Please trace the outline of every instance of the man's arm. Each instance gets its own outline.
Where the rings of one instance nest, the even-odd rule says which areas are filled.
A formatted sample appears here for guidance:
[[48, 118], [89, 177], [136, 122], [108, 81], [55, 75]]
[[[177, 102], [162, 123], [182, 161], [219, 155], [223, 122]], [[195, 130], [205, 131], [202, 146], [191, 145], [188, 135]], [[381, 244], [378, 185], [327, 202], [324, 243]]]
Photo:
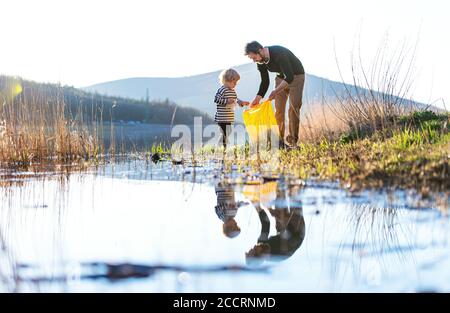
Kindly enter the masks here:
[[288, 86], [294, 79], [294, 74], [292, 70], [292, 67], [287, 56], [283, 53], [279, 58], [279, 63], [281, 70], [284, 75], [284, 79], [283, 80], [277, 88], [273, 90], [269, 96], [269, 100], [270, 100], [274, 99], [277, 94], [284, 89], [288, 87]]
[[279, 63], [281, 70], [285, 77], [284, 80], [287, 84], [291, 84], [292, 83], [294, 79], [294, 75], [291, 64], [289, 60], [287, 55], [283, 53], [279, 58]]
[[258, 63], [258, 70], [260, 71], [261, 81], [259, 89], [257, 94], [251, 105], [252, 106], [259, 104], [260, 100], [263, 98], [267, 91], [270, 83], [269, 74], [267, 68], [263, 65], [259, 65]]
[[261, 207], [261, 209], [258, 213], [260, 219], [261, 225], [261, 231], [259, 239], [258, 237], [258, 242], [261, 241], [267, 241], [268, 237], [270, 233], [270, 221], [268, 217], [266, 212]]
[[268, 98], [268, 100], [273, 100], [278, 93], [289, 86], [289, 84], [284, 80], [283, 80], [278, 87], [271, 92]]
[[270, 83], [268, 70], [267, 70], [266, 66], [260, 65], [258, 65], [258, 70], [260, 71], [261, 81], [259, 89], [257, 95], [258, 95], [262, 98], [264, 97], [268, 89]]

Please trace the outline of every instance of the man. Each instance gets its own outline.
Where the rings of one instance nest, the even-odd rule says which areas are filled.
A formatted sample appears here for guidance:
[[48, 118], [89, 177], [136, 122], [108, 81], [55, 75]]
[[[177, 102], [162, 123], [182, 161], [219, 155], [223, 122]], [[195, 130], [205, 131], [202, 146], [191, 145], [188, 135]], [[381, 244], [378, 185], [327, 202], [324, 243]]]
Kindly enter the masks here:
[[271, 100], [275, 99], [275, 116], [279, 127], [280, 137], [280, 146], [284, 148], [285, 132], [285, 110], [287, 100], [289, 96], [289, 109], [288, 113], [289, 121], [289, 136], [285, 139], [289, 145], [294, 146], [297, 144], [299, 133], [300, 109], [302, 104], [302, 99], [305, 77], [305, 72], [301, 61], [289, 50], [281, 46], [272, 46], [264, 47], [255, 40], [245, 45], [245, 54], [256, 63], [261, 76], [261, 81], [258, 93], [250, 106], [257, 105], [265, 95], [269, 86], [269, 76], [268, 71], [277, 73], [275, 81], [275, 88], [270, 94], [268, 99]]

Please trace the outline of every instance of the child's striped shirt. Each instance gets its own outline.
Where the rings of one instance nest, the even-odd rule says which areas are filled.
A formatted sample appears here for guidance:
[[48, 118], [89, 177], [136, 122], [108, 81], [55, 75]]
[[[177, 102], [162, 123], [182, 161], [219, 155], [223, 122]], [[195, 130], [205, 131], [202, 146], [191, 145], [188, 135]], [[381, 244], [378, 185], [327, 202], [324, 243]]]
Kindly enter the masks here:
[[221, 86], [216, 93], [214, 102], [216, 103], [217, 107], [215, 118], [216, 123], [233, 123], [235, 118], [234, 113], [235, 104], [227, 104], [227, 99], [232, 99], [238, 102], [236, 91], [225, 86]]
[[238, 208], [235, 200], [233, 187], [228, 186], [215, 186], [215, 190], [217, 198], [217, 204], [215, 208], [216, 213], [220, 219], [224, 222], [236, 216]]

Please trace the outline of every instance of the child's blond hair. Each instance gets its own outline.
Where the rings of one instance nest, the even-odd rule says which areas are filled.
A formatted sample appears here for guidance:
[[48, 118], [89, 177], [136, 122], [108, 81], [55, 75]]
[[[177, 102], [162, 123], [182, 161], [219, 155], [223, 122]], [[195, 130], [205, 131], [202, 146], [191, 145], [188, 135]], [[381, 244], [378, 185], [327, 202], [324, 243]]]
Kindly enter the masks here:
[[235, 70], [231, 68], [230, 68], [222, 71], [219, 76], [220, 83], [223, 85], [226, 82], [238, 81], [240, 78], [240, 77], [239, 73]]

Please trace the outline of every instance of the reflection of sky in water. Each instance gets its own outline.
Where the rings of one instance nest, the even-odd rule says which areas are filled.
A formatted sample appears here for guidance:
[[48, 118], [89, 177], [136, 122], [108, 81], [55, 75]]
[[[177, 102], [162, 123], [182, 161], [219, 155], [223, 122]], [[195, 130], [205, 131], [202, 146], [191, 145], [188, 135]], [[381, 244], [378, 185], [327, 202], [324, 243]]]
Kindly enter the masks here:
[[[2, 243], [7, 249], [1, 253], [0, 275], [8, 275], [8, 265], [15, 263], [28, 264], [34, 268], [19, 270], [27, 275], [43, 277], [56, 277], [61, 274], [70, 275], [79, 271], [79, 263], [96, 262], [178, 265], [187, 267], [223, 265], [246, 266], [245, 255], [257, 242], [261, 231], [261, 223], [257, 212], [251, 203], [239, 207], [235, 219], [242, 231], [236, 238], [228, 239], [222, 232], [222, 223], [215, 211], [217, 200], [214, 184], [188, 182], [189, 169], [178, 169], [179, 175], [188, 181], [148, 180], [163, 179], [167, 173], [156, 166], [153, 170], [154, 176], [127, 178], [127, 173], [141, 173], [138, 168], [128, 165], [115, 170], [114, 179], [108, 170], [105, 175], [73, 174], [67, 179], [30, 180], [26, 185], [2, 189], [0, 232]], [[449, 219], [437, 209], [421, 210], [406, 209], [407, 194], [399, 194], [387, 205], [387, 197], [383, 192], [350, 197], [344, 190], [316, 186], [302, 189], [294, 195], [287, 190], [280, 201], [280, 192], [266, 193], [265, 208], [269, 208], [277, 196], [278, 202], [301, 203], [305, 226], [305, 237], [300, 247], [286, 260], [265, 262], [270, 268], [268, 272], [257, 273], [241, 272], [181, 273], [174, 271], [159, 271], [147, 279], [131, 279], [110, 284], [107, 280], [88, 280], [74, 281], [67, 284], [41, 284], [41, 290], [90, 291], [266, 291], [418, 291], [427, 290], [450, 291], [450, 251], [447, 243]], [[252, 196], [251, 186], [235, 186], [235, 201], [249, 201]], [[270, 236], [276, 235], [275, 218], [268, 214], [271, 221]], [[210, 173], [196, 178], [206, 183]], [[33, 289], [32, 285], [24, 283], [21, 290]], [[400, 205], [398, 209], [386, 209]]]

